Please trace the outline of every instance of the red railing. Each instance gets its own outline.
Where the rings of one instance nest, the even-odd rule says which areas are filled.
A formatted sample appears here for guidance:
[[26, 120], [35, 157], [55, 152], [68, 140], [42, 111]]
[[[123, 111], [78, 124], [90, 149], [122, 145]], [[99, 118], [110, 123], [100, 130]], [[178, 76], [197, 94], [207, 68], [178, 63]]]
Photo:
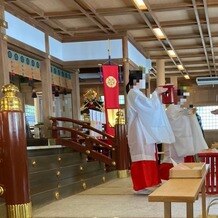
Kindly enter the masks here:
[[203, 151], [199, 153], [198, 154], [198, 155], [202, 162], [204, 162], [208, 164], [210, 164], [210, 168], [206, 178], [206, 192], [209, 194], [218, 194], [218, 151], [214, 149], [215, 150], [210, 149], [208, 150]]
[[[104, 132], [90, 126], [89, 123], [68, 118], [60, 117], [53, 117], [49, 119], [52, 121], [52, 137], [56, 139], [56, 143], [65, 146], [70, 147], [79, 152], [84, 153], [90, 158], [101, 161], [110, 166], [116, 165], [116, 157], [115, 153], [116, 149], [116, 141], [114, 137]], [[71, 138], [64, 138], [60, 136], [60, 131], [70, 132]], [[58, 126], [58, 122], [68, 122], [72, 124], [72, 127], [64, 127]], [[99, 134], [98, 138], [93, 137], [86, 133], [88, 131], [92, 131]]]

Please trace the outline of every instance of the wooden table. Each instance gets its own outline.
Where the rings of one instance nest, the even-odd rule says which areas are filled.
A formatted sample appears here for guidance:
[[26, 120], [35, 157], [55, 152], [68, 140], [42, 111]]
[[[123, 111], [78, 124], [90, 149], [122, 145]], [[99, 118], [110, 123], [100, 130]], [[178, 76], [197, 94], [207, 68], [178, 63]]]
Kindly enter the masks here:
[[170, 218], [172, 217], [171, 210], [171, 202], [185, 202], [186, 204], [186, 210], [187, 218], [193, 218], [194, 216], [193, 208], [193, 204], [198, 197], [200, 190], [202, 194], [202, 218], [206, 218], [207, 217], [206, 210], [206, 203], [205, 182], [205, 178], [209, 168], [209, 166], [207, 166], [204, 174], [201, 178], [197, 178], [185, 179], [187, 178], [179, 179], [171, 179], [166, 182], [158, 188], [148, 196], [148, 201], [151, 202], [164, 202], [164, 218]]

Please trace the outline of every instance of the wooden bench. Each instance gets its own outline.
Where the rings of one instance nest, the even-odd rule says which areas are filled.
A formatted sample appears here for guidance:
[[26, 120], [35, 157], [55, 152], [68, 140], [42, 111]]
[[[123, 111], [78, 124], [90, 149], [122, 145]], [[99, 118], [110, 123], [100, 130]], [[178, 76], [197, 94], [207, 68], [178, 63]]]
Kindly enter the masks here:
[[186, 217], [189, 218], [193, 218], [194, 216], [193, 208], [193, 204], [198, 198], [199, 193], [201, 190], [202, 198], [202, 218], [206, 218], [207, 217], [206, 210], [206, 203], [205, 182], [205, 178], [208, 171], [209, 166], [207, 166], [204, 174], [202, 178], [198, 178], [186, 179], [187, 178], [179, 179], [171, 179], [166, 182], [158, 188], [148, 196], [148, 201], [151, 202], [164, 202], [164, 218], [170, 218], [172, 217], [171, 210], [171, 202], [185, 202], [186, 204]]

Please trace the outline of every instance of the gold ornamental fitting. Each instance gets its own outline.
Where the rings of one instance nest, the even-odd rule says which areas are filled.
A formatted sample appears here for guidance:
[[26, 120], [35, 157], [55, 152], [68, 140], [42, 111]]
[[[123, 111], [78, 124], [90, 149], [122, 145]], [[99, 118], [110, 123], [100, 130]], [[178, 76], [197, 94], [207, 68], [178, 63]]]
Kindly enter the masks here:
[[0, 101], [0, 111], [22, 111], [22, 106], [21, 101], [16, 95], [16, 93], [19, 93], [19, 91], [18, 87], [13, 84], [6, 84], [8, 85], [4, 85], [1, 90], [4, 95], [4, 96]]
[[1, 197], [4, 193], [4, 189], [1, 185], [0, 187], [0, 195]]
[[119, 170], [117, 171], [118, 177], [119, 178], [127, 178], [128, 176], [128, 170]]
[[7, 210], [7, 214], [8, 216], [6, 217], [13, 218], [30, 218], [34, 217], [32, 215], [32, 205], [30, 201], [29, 203], [21, 204], [10, 205], [6, 205]]
[[87, 155], [90, 154], [90, 150], [86, 150], [86, 153]]
[[112, 163], [113, 166], [116, 166], [116, 162], [114, 160]]
[[57, 171], [56, 174], [57, 177], [60, 177], [61, 173], [60, 171]]
[[34, 161], [36, 160], [32, 161], [32, 166], [35, 167], [36, 165], [36, 161]]
[[84, 181], [82, 184], [83, 189], [85, 190], [87, 187], [86, 183]]
[[116, 124], [125, 124], [125, 120], [123, 111], [122, 110], [118, 110], [118, 112], [116, 114], [117, 117], [115, 121]]
[[60, 197], [60, 193], [58, 192], [59, 191], [55, 192], [54, 196], [55, 194], [55, 199], [57, 199], [57, 201]]
[[95, 100], [97, 96], [97, 92], [95, 90], [91, 89], [89, 89], [83, 96], [85, 100], [91, 101]]
[[103, 176], [102, 179], [103, 182], [107, 181], [106, 180], [105, 176]]

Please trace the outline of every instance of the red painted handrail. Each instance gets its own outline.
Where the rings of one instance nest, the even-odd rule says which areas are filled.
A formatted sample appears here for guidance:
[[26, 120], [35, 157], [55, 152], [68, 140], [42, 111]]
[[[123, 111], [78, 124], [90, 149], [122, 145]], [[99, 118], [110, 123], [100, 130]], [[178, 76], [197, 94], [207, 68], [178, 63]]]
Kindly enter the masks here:
[[[79, 152], [84, 153], [90, 157], [97, 160], [101, 161], [108, 165], [112, 166], [115, 165], [115, 157], [114, 153], [116, 148], [116, 142], [114, 137], [110, 135], [92, 127], [86, 122], [76, 120], [68, 118], [60, 117], [51, 117], [50, 119], [52, 122], [52, 136], [56, 139], [56, 143], [61, 144], [61, 145], [70, 147]], [[101, 139], [98, 139], [86, 134], [81, 130], [86, 129], [91, 130], [101, 135]], [[73, 126], [77, 126], [76, 128], [72, 127], [71, 128], [67, 127], [59, 127], [58, 125], [58, 121], [67, 122], [69, 122], [73, 124]], [[60, 131], [66, 131], [71, 133], [71, 138], [61, 138], [60, 135]], [[80, 126], [80, 128], [77, 127]]]

